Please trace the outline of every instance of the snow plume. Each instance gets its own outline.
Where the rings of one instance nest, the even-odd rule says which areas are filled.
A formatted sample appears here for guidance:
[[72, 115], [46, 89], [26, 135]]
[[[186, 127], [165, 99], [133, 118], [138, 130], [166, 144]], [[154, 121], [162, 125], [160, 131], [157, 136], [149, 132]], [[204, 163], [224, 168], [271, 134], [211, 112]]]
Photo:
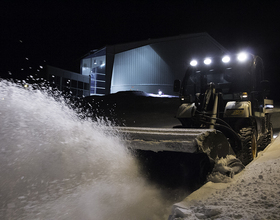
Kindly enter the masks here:
[[61, 97], [59, 101], [44, 90], [26, 89], [20, 85], [2, 80], [0, 84], [0, 177], [0, 219], [90, 219], [166, 219], [169, 211], [160, 199], [160, 193], [152, 186], [147, 184], [139, 174], [137, 164], [125, 147], [121, 143], [121, 139], [113, 129], [105, 125], [100, 121], [93, 122], [86, 119], [81, 120], [72, 109], [67, 106]]

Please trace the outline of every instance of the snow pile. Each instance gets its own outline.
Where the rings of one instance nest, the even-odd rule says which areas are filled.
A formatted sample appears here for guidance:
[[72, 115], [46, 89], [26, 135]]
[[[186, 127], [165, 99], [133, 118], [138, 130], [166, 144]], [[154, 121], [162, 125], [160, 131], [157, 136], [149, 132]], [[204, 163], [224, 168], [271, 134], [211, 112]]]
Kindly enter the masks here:
[[216, 161], [212, 172], [207, 178], [207, 180], [216, 183], [226, 183], [231, 182], [233, 177], [244, 169], [244, 166], [241, 161], [234, 156], [232, 155], [227, 155], [227, 157], [226, 158], [222, 158]]
[[244, 171], [234, 177], [231, 182], [225, 183], [217, 183], [209, 182], [197, 191], [193, 193], [180, 203], [174, 205], [172, 214], [169, 218], [170, 220], [181, 219], [254, 219], [280, 219], [280, 140], [278, 137], [271, 146], [270, 145], [266, 151], [260, 154], [258, 158], [246, 167]]

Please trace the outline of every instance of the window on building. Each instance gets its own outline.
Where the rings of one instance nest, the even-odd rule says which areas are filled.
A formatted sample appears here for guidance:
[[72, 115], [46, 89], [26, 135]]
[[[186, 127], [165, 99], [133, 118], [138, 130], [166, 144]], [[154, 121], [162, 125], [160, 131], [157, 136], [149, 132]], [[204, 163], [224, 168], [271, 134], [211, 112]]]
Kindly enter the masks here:
[[79, 81], [78, 82], [78, 87], [79, 89], [83, 89], [83, 82]]
[[84, 90], [89, 90], [89, 83], [84, 83]]
[[77, 88], [77, 81], [75, 80], [71, 80], [71, 87], [76, 88]]
[[63, 78], [63, 86], [66, 87], [70, 87], [71, 83], [71, 80], [67, 78]]
[[60, 78], [60, 76], [56, 76], [55, 78], [55, 82], [56, 86], [60, 89], [61, 76]]

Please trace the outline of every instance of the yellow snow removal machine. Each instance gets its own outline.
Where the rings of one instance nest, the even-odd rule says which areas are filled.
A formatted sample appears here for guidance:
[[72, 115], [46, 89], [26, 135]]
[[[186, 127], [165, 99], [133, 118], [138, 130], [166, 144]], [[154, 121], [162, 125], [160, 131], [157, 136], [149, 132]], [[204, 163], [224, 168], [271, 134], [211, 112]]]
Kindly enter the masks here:
[[[258, 56], [247, 53], [242, 53], [235, 55], [227, 55], [223, 57], [210, 57], [203, 59], [192, 60], [182, 80], [175, 80], [174, 85], [174, 91], [179, 93], [180, 100], [181, 104], [175, 117], [181, 122], [181, 125], [168, 129], [124, 127], [120, 130], [128, 134], [128, 139], [126, 140], [131, 148], [138, 152], [141, 162], [145, 164], [145, 167], [164, 167], [163, 171], [158, 170], [152, 175], [165, 175], [168, 170], [175, 175], [177, 171], [181, 173], [197, 172], [201, 174], [199, 178], [212, 169], [214, 160], [229, 155], [235, 155], [245, 165], [255, 158], [259, 149], [265, 148], [272, 141], [273, 130], [270, 118], [273, 108], [273, 100], [267, 99], [269, 92], [269, 83], [264, 77], [264, 68], [262, 59]], [[173, 169], [175, 163], [177, 167]]]

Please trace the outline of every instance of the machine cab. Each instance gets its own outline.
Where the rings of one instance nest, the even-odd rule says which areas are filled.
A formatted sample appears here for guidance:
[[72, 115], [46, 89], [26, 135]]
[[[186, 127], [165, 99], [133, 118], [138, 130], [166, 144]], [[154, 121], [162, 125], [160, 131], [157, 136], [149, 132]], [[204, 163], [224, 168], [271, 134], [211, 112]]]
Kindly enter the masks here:
[[263, 76], [263, 64], [260, 58], [249, 54], [241, 53], [240, 55], [209, 58], [202, 60], [192, 60], [186, 72], [181, 84], [178, 80], [175, 80], [174, 85], [174, 91], [179, 90], [181, 102], [184, 103], [188, 103], [201, 102], [201, 100], [211, 85], [214, 90], [222, 95], [222, 99], [226, 101], [233, 100], [241, 100], [239, 99], [249, 100], [253, 96], [263, 96], [262, 86]]

